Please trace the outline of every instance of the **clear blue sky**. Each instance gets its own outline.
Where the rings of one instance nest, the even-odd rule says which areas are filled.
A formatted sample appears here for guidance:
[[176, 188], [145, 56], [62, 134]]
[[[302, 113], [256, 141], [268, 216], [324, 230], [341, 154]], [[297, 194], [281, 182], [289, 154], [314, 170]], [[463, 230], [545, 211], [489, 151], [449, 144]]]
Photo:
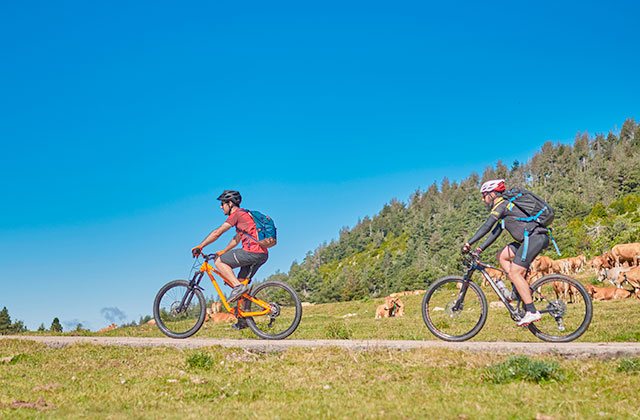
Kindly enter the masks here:
[[0, 304], [33, 329], [57, 316], [70, 327], [77, 321], [96, 329], [108, 324], [101, 310], [114, 307], [130, 320], [149, 313], [156, 290], [168, 280], [187, 276], [191, 263], [189, 250], [224, 219], [214, 198], [223, 188], [241, 190], [247, 207], [271, 214], [279, 228], [279, 244], [257, 278], [286, 269], [322, 242], [336, 237], [339, 229], [376, 212], [393, 197], [406, 200], [411, 193], [445, 177], [460, 179], [496, 161], [527, 160], [547, 140], [570, 142], [577, 132], [603, 133], [620, 126], [626, 117], [640, 119], [640, 38], [637, 26], [640, 9], [636, 1], [592, 2], [434, 2], [186, 2], [153, 1], [127, 2], [3, 2], [0, 6], [0, 172], [3, 188], [0, 210]]

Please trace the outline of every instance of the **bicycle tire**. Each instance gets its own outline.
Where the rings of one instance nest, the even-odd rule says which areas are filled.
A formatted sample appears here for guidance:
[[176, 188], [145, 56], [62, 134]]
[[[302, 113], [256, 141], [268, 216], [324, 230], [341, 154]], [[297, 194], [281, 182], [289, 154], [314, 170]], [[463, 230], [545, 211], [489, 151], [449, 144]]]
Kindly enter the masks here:
[[[484, 325], [486, 321], [488, 313], [488, 306], [486, 297], [480, 287], [475, 283], [471, 281], [468, 282], [469, 287], [465, 296], [465, 303], [472, 303], [464, 313], [464, 309], [455, 311], [448, 306], [455, 300], [459, 290], [457, 286], [451, 287], [458, 282], [461, 286], [464, 281], [463, 277], [453, 276], [448, 276], [437, 280], [429, 287], [423, 299], [421, 308], [423, 319], [430, 332], [440, 339], [447, 341], [459, 342], [468, 340], [477, 335]], [[458, 318], [461, 316], [468, 317], [474, 325], [468, 331], [464, 331], [459, 334], [453, 334], [442, 331], [444, 325], [446, 325], [447, 317], [451, 319]], [[472, 290], [479, 302], [474, 305], [467, 297]], [[470, 311], [475, 311], [478, 303], [480, 307], [479, 316], [475, 322], [473, 319], [475, 315]], [[447, 302], [444, 308], [436, 305], [443, 304]], [[434, 298], [436, 294], [440, 296]], [[443, 290], [446, 288], [450, 290]]]
[[[276, 340], [284, 339], [292, 334], [297, 328], [301, 320], [302, 314], [302, 304], [294, 289], [286, 283], [278, 281], [268, 281], [258, 285], [251, 290], [250, 295], [259, 299], [267, 301], [274, 305], [271, 314], [258, 317], [258, 321], [252, 317], [245, 318], [247, 322], [247, 326], [259, 337], [263, 339]], [[261, 310], [263, 308], [257, 306], [247, 299], [245, 302], [245, 311]], [[285, 330], [277, 331], [272, 326], [278, 320]], [[267, 325], [266, 319], [274, 320]]]
[[[593, 307], [590, 295], [582, 284], [576, 280], [570, 277], [558, 274], [552, 274], [543, 277], [535, 281], [531, 286], [534, 298], [542, 299], [542, 301], [547, 303], [546, 311], [556, 306], [561, 310], [563, 306], [566, 310], [562, 314], [562, 324], [556, 319], [553, 312], [544, 313], [542, 319], [536, 323], [529, 324], [528, 328], [535, 336], [544, 341], [551, 342], [570, 342], [580, 337], [588, 328], [592, 319], [593, 313]], [[566, 303], [554, 292], [555, 299], [550, 299], [543, 289], [548, 289], [550, 285], [552, 289], [556, 286], [560, 291], [567, 290], [571, 299], [571, 286], [575, 289], [581, 299], [581, 301], [574, 297], [575, 300], [571, 316], [565, 316], [569, 311], [569, 306], [573, 303]], [[553, 330], [554, 326], [555, 322], [555, 329], [564, 334], [561, 335], [554, 335], [543, 330]], [[552, 283], [564, 283], [570, 285], [566, 289], [562, 286], [558, 287], [558, 286]], [[561, 325], [566, 331], [568, 323], [570, 332], [565, 334], [564, 330], [560, 330]], [[580, 308], [584, 308], [584, 315], [579, 314]], [[540, 303], [535, 303], [540, 311]], [[578, 315], [573, 315], [573, 313], [578, 313]]]
[[186, 319], [179, 321], [187, 325], [186, 331], [175, 331], [175, 327], [167, 322], [163, 318], [163, 312], [160, 306], [164, 296], [168, 294], [172, 289], [180, 287], [186, 289], [181, 295], [178, 291], [176, 296], [179, 300], [188, 291], [190, 282], [186, 280], [175, 280], [168, 283], [161, 288], [154, 299], [153, 312], [156, 324], [162, 333], [171, 338], [182, 339], [187, 338], [195, 334], [202, 326], [205, 320], [206, 314], [206, 300], [201, 290], [197, 288], [193, 289], [194, 296], [197, 300], [199, 305], [199, 310], [195, 310], [193, 314], [197, 316], [193, 318], [194, 322], [192, 326], [188, 315], [182, 315]]

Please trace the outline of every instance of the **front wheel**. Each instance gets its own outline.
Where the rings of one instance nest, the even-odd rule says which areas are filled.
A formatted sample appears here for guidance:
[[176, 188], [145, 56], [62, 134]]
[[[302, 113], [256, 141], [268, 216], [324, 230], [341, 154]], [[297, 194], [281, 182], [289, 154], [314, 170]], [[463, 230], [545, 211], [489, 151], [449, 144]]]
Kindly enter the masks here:
[[[294, 332], [298, 326], [300, 322], [302, 314], [302, 307], [301, 302], [293, 288], [287, 284], [279, 281], [267, 281], [256, 286], [250, 293], [251, 296], [270, 304], [270, 313], [257, 317], [250, 317], [246, 318], [248, 327], [260, 338], [277, 340], [286, 338]], [[259, 312], [265, 309], [255, 303], [245, 299], [244, 311], [249, 312]]]
[[534, 335], [542, 340], [552, 342], [570, 342], [581, 336], [587, 329], [591, 321], [593, 312], [592, 301], [587, 291], [581, 283], [569, 277], [557, 274], [551, 274], [536, 281], [531, 285], [532, 293], [537, 308], [542, 314], [542, 319], [529, 325], [529, 329]]
[[190, 282], [185, 280], [175, 280], [168, 283], [160, 289], [155, 298], [153, 308], [154, 319], [160, 331], [169, 337], [181, 339], [189, 337], [196, 333], [201, 327], [205, 320], [206, 314], [206, 302], [202, 291], [195, 287], [190, 287]]
[[465, 281], [462, 277], [450, 276], [435, 281], [428, 289], [423, 299], [422, 306], [423, 319], [428, 329], [437, 337], [446, 341], [465, 341], [475, 336], [482, 328], [486, 322], [488, 311], [488, 306], [485, 295], [477, 284], [471, 281]]

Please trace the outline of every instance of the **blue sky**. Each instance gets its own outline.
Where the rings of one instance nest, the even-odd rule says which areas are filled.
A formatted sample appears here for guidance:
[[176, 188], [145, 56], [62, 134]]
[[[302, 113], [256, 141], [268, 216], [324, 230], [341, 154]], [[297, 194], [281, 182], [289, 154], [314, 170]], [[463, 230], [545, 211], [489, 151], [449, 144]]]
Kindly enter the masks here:
[[3, 2], [0, 6], [0, 173], [4, 188], [0, 217], [0, 304], [33, 329], [57, 316], [69, 326], [77, 321], [96, 329], [108, 324], [103, 308], [115, 308], [131, 320], [150, 313], [154, 293], [166, 281], [187, 276], [191, 263], [188, 250], [224, 220], [214, 197], [226, 187], [242, 191], [246, 207], [269, 213], [279, 226], [279, 243], [257, 278], [288, 267], [322, 242], [336, 237], [338, 230], [376, 212], [393, 197], [406, 200], [411, 193], [443, 178], [460, 179], [500, 159], [526, 161], [547, 140], [571, 142], [577, 132], [606, 132], [620, 126], [626, 118], [640, 119], [640, 92], [637, 18], [640, 7], [634, 2], [436, 2], [188, 2], [33, 2]]

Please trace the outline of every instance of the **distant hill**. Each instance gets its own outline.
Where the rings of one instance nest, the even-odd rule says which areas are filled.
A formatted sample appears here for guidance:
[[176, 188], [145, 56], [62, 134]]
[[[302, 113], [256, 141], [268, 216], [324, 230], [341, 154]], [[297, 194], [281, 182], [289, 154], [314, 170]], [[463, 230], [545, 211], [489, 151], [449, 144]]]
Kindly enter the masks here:
[[[640, 240], [640, 126], [633, 120], [626, 120], [618, 133], [611, 132], [607, 135], [578, 134], [573, 145], [548, 142], [526, 163], [513, 162], [510, 167], [499, 161], [480, 175], [473, 173], [459, 183], [445, 179], [438, 185], [434, 183], [424, 191], [417, 190], [406, 203], [394, 199], [383, 207], [379, 213], [371, 218], [366, 217], [351, 228], [343, 228], [337, 240], [321, 245], [299, 262], [294, 262], [288, 273], [277, 273], [270, 277], [286, 280], [300, 292], [304, 300], [323, 302], [350, 300], [359, 298], [383, 296], [394, 291], [424, 288], [431, 281], [442, 275], [459, 272], [459, 251], [461, 246], [487, 217], [487, 211], [480, 200], [478, 188], [486, 179], [505, 178], [510, 186], [519, 185], [532, 190], [548, 200], [558, 213], [552, 227], [564, 256], [583, 254], [590, 256], [601, 253], [615, 244]], [[510, 238], [506, 233], [485, 253], [491, 257], [501, 244], [507, 243]], [[551, 246], [546, 252], [550, 256], [554, 252]]]

